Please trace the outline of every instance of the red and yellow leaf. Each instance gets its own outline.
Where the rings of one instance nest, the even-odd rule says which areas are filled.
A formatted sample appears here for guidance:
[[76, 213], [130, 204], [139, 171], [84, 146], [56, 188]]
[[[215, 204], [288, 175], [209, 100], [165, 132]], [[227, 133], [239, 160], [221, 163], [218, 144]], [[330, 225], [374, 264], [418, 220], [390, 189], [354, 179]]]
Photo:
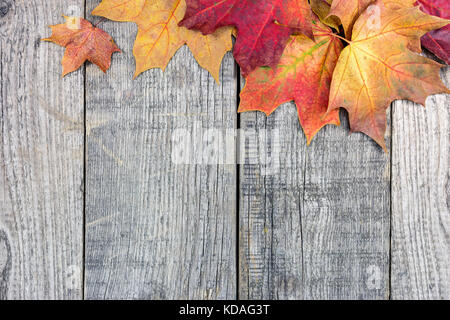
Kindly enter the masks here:
[[273, 68], [262, 67], [257, 69], [248, 76], [246, 84], [241, 94], [241, 101], [239, 112], [259, 110], [269, 115], [282, 104], [294, 100], [297, 107], [299, 120], [309, 144], [316, 133], [326, 124], [332, 124], [339, 125], [339, 118], [338, 109], [326, 114], [327, 110], [330, 86], [332, 75], [342, 48], [341, 40], [323, 33], [332, 32], [326, 26], [319, 24], [322, 30], [315, 33], [315, 41], [301, 35], [291, 37], [277, 67]]
[[187, 0], [187, 9], [185, 17], [180, 24], [190, 29], [200, 30], [205, 34], [210, 34], [219, 28], [225, 26], [233, 26], [237, 28], [237, 37], [234, 52], [234, 57], [241, 67], [242, 72], [245, 77], [254, 69], [261, 66], [276, 66], [282, 54], [291, 34], [300, 32], [312, 38], [312, 12], [307, 0]]

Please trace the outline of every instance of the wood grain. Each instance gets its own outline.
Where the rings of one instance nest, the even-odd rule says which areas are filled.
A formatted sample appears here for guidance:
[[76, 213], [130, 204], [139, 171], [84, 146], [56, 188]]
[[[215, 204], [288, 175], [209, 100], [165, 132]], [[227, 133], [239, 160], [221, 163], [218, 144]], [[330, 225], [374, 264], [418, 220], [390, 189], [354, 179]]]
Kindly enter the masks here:
[[[123, 53], [115, 56], [111, 70], [105, 75], [94, 66], [87, 67], [87, 85], [86, 90], [88, 141], [86, 213], [86, 299], [233, 299], [236, 295], [236, 168], [233, 160], [230, 165], [196, 164], [195, 158], [202, 154], [205, 143], [194, 137], [187, 146], [172, 140], [175, 130], [185, 130], [182, 136], [187, 137], [206, 129], [233, 130], [236, 126], [236, 73], [232, 57], [229, 53], [223, 62], [220, 87], [207, 72], [199, 67], [187, 47], [183, 47], [172, 60], [164, 73], [160, 70], [151, 70], [132, 80], [135, 65], [132, 50], [136, 28], [134, 24], [103, 22], [102, 27], [113, 36]], [[181, 147], [184, 151], [191, 150], [189, 158], [191, 164], [180, 164], [172, 162], [172, 154]], [[88, 1], [89, 12], [99, 1]]]
[[[328, 126], [324, 132], [318, 136], [307, 151], [306, 156], [304, 200], [302, 208], [302, 223], [304, 247], [304, 299], [387, 299], [389, 295], [389, 256], [390, 204], [390, 157], [373, 140], [361, 133], [349, 133], [349, 126], [345, 112], [341, 112], [342, 127]], [[389, 148], [390, 130], [389, 126], [385, 137]]]
[[[264, 165], [241, 165], [240, 181], [240, 298], [247, 299], [383, 299], [388, 297], [389, 265], [389, 184], [390, 176], [389, 157], [369, 138], [361, 134], [348, 135], [348, 126], [345, 115], [340, 118], [345, 120], [341, 128], [329, 126], [317, 135], [310, 147], [306, 147], [305, 139], [299, 124], [294, 104], [281, 107], [267, 119], [263, 114], [249, 113], [241, 115], [241, 128], [248, 130], [255, 128], [260, 131], [277, 128], [281, 130], [279, 143], [281, 147], [278, 154], [279, 167], [272, 174], [264, 175]], [[261, 149], [258, 143], [253, 149], [246, 148], [246, 161]]]
[[71, 5], [83, 9], [83, 1], [52, 0], [48, 1], [19, 1], [3, 0], [0, 12], [0, 87], [1, 122], [0, 151], [0, 299], [78, 299], [82, 297], [82, 256], [83, 202], [82, 177], [83, 171], [83, 70], [62, 79], [60, 62], [64, 49], [40, 40], [50, 34], [50, 30], [46, 25], [62, 22], [61, 14]]
[[246, 160], [240, 166], [240, 234], [239, 257], [240, 255], [239, 299], [302, 299], [302, 243], [300, 210], [303, 198], [304, 154], [305, 147], [303, 136], [299, 130], [295, 109], [292, 105], [281, 107], [268, 118], [264, 115], [256, 112], [244, 113], [240, 116], [241, 128], [248, 137], [247, 141], [241, 139], [243, 153], [239, 155]]
[[[51, 34], [47, 25], [62, 23], [61, 14], [84, 14], [85, 0], [20, 1], [0, 0], [0, 299], [232, 299], [265, 299], [450, 299], [450, 224], [449, 205], [450, 99], [448, 95], [437, 95], [428, 99], [426, 109], [407, 101], [394, 102], [391, 125], [386, 134], [390, 154], [386, 154], [364, 134], [349, 134], [346, 113], [341, 113], [342, 127], [327, 126], [307, 148], [293, 103], [282, 106], [270, 117], [254, 112], [242, 114], [239, 123], [244, 132], [238, 137], [233, 130], [237, 127], [237, 77], [231, 54], [227, 55], [222, 66], [221, 85], [217, 86], [211, 76], [199, 67], [186, 47], [179, 51], [165, 72], [151, 70], [132, 81], [134, 66], [132, 49], [136, 28], [133, 24], [102, 22], [101, 26], [115, 38], [123, 53], [114, 55], [111, 69], [106, 75], [90, 64], [62, 79], [60, 61], [65, 49], [39, 40]], [[202, 156], [211, 146], [217, 146], [228, 158], [224, 164], [202, 162]], [[231, 143], [225, 147], [218, 139], [206, 144], [201, 138], [206, 129], [218, 129], [222, 136], [231, 134]], [[174, 162], [173, 156], [188, 149], [187, 164]], [[450, 71], [448, 67], [441, 72], [445, 83], [450, 86]], [[89, 13], [100, 0], [88, 0], [86, 9]], [[234, 159], [245, 159], [238, 172]], [[88, 15], [95, 24], [102, 19]]]
[[[450, 95], [435, 95], [427, 99], [425, 108], [408, 101], [395, 101], [393, 113], [392, 172], [392, 299], [450, 299], [450, 210], [449, 206], [450, 194], [449, 183], [450, 139]], [[442, 69], [441, 75], [446, 85], [450, 87], [450, 67]]]

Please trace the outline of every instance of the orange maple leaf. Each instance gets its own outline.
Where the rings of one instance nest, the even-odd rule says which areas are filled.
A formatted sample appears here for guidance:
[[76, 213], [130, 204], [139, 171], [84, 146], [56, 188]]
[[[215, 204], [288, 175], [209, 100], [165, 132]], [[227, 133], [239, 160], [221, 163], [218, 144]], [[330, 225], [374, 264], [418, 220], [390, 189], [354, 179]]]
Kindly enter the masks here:
[[[281, 104], [294, 100], [297, 107], [299, 120], [309, 144], [316, 133], [327, 124], [340, 125], [338, 109], [327, 114], [329, 91], [332, 75], [343, 46], [339, 39], [330, 35], [321, 35], [322, 31], [315, 31], [315, 42], [304, 35], [292, 36], [284, 51], [278, 66], [274, 69], [266, 67], [258, 68], [248, 76], [246, 84], [241, 94], [241, 100], [239, 112], [252, 111], [261, 111], [269, 115]], [[332, 31], [324, 25], [319, 24], [326, 33]]]
[[210, 72], [218, 83], [221, 62], [225, 53], [232, 49], [232, 28], [223, 28], [211, 35], [204, 36], [198, 31], [194, 31], [178, 26], [186, 11], [186, 5], [185, 0], [104, 0], [93, 10], [92, 14], [105, 17], [111, 20], [129, 22], [134, 22], [139, 26], [133, 52], [136, 60], [136, 68], [135, 77], [146, 70], [153, 68], [159, 68], [164, 70], [173, 56], [180, 47], [187, 44], [199, 64]]
[[53, 42], [61, 46], [66, 47], [66, 51], [62, 60], [63, 72], [63, 76], [71, 72], [76, 70], [87, 60], [97, 65], [104, 72], [109, 69], [111, 62], [111, 57], [112, 53], [121, 51], [114, 42], [111, 36], [104, 31], [94, 26], [85, 19], [77, 17], [70, 17], [64, 16], [67, 23], [51, 26], [52, 34], [50, 38], [42, 39], [44, 41], [48, 41]]
[[384, 135], [386, 128], [386, 110], [392, 101], [398, 99], [408, 99], [424, 105], [427, 95], [442, 93], [450, 93], [439, 78], [439, 70], [443, 65], [412, 52], [420, 51], [420, 37], [429, 31], [447, 25], [449, 21], [425, 14], [416, 7], [405, 7], [389, 4], [400, 1], [387, 0], [385, 5], [382, 0], [378, 0], [374, 5], [379, 15], [379, 22], [369, 23], [374, 10], [367, 10], [358, 19], [353, 28], [351, 41], [346, 40], [349, 44], [342, 52], [333, 75], [328, 111], [343, 107], [349, 112], [351, 130], [363, 132], [371, 137], [386, 150]]

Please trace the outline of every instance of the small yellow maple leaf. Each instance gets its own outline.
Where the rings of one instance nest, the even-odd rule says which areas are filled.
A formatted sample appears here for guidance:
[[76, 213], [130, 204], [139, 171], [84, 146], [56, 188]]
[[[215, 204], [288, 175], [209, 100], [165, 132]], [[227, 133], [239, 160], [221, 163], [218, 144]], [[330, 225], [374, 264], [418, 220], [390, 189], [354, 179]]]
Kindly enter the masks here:
[[184, 15], [186, 10], [185, 0], [104, 0], [93, 10], [92, 15], [102, 16], [111, 20], [129, 22], [135, 22], [138, 26], [138, 32], [133, 51], [136, 61], [135, 77], [148, 69], [155, 68], [165, 69], [173, 56], [179, 48], [187, 43], [199, 65], [209, 71], [216, 81], [219, 82], [219, 74], [221, 62], [226, 52], [232, 49], [232, 28], [223, 28], [210, 35], [203, 35], [198, 31], [189, 30], [178, 26]]

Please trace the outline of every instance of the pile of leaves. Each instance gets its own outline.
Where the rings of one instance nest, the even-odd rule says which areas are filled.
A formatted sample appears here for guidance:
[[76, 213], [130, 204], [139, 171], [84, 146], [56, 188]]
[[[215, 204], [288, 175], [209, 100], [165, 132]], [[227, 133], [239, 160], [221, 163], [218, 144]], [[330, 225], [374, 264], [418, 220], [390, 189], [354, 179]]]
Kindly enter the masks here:
[[[295, 101], [300, 122], [309, 144], [316, 133], [327, 124], [339, 125], [338, 108], [348, 110], [351, 130], [365, 133], [385, 149], [386, 111], [392, 101], [398, 99], [408, 99], [423, 105], [428, 94], [450, 93], [439, 78], [439, 70], [443, 65], [421, 55], [421, 43], [445, 62], [449, 64], [449, 0], [346, 0], [103, 0], [91, 14], [117, 21], [135, 22], [139, 28], [133, 51], [136, 61], [135, 77], [144, 71], [153, 68], [165, 69], [172, 57], [181, 46], [188, 45], [199, 65], [208, 70], [218, 83], [221, 62], [226, 52], [231, 49], [246, 81], [241, 97], [239, 112], [260, 110], [268, 115], [284, 102]], [[119, 50], [109, 35], [82, 18], [66, 17], [66, 23], [52, 26], [53, 34], [47, 39], [67, 48], [62, 62], [64, 75], [77, 69], [87, 60], [96, 64], [105, 72], [110, 66], [112, 53]], [[233, 48], [232, 35], [236, 39]]]

